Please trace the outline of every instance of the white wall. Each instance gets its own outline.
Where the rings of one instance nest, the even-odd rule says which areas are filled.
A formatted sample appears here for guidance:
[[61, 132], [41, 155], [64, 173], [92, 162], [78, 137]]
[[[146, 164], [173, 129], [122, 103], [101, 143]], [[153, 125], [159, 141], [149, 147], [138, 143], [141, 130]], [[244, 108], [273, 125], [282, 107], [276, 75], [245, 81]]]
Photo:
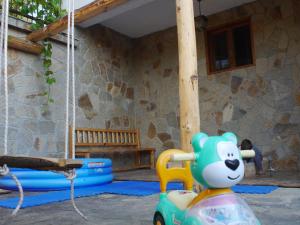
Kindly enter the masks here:
[[[75, 0], [75, 9], [81, 8], [82, 7], [94, 1], [95, 0]], [[63, 0], [63, 3], [62, 8], [66, 9], [68, 5], [68, 0]]]

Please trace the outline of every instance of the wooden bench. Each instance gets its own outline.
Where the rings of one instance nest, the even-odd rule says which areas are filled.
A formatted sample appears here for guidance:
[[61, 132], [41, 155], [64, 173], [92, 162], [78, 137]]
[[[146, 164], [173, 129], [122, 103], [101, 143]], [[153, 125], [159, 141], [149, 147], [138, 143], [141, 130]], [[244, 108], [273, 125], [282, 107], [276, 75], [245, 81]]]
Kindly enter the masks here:
[[[155, 168], [155, 148], [145, 148], [141, 147], [140, 140], [140, 133], [138, 129], [134, 130], [119, 130], [105, 129], [83, 128], [75, 128], [75, 156], [78, 157], [90, 158], [92, 154], [102, 153], [106, 154], [121, 153], [131, 153], [135, 155], [135, 163], [133, 167], [127, 168], [114, 168], [114, 171], [124, 171], [132, 169], [147, 168]], [[142, 164], [141, 159], [141, 154], [145, 154], [149, 154], [150, 159], [148, 164]], [[72, 156], [72, 135], [70, 135], [69, 140], [69, 152]]]

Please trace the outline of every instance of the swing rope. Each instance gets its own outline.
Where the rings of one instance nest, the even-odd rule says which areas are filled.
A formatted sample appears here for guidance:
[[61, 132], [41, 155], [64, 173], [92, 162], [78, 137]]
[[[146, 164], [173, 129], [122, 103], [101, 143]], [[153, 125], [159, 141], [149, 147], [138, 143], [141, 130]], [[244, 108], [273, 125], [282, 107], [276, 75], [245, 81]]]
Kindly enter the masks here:
[[5, 101], [5, 123], [4, 142], [4, 155], [7, 155], [8, 151], [7, 147], [8, 131], [8, 120], [9, 122], [8, 113], [8, 84], [7, 61], [7, 57], [8, 39], [8, 23], [9, 5], [9, 0], [4, 0], [5, 2], [5, 11], [4, 18], [5, 16], [4, 25], [4, 49], [4, 83]]
[[0, 167], [0, 176], [8, 176], [12, 177], [12, 178], [15, 182], [18, 188], [19, 194], [19, 200], [17, 206], [12, 213], [12, 216], [15, 216], [21, 207], [24, 199], [24, 194], [22, 186], [20, 182], [14, 174], [10, 172], [9, 168], [5, 165], [2, 167]]
[[[69, 144], [73, 145], [72, 146], [72, 159], [75, 159], [75, 142], [74, 144], [75, 136], [75, 130], [74, 132], [75, 127], [76, 113], [75, 90], [75, 40], [74, 42], [75, 36], [75, 5], [74, 0], [68, 0], [68, 16], [67, 49], [67, 70], [66, 93], [66, 113], [65, 136], [65, 159], [69, 158], [68, 157], [69, 149]], [[78, 208], [75, 203], [74, 190], [74, 180], [76, 177], [76, 170], [74, 169], [65, 173], [66, 178], [71, 181], [70, 182], [71, 187], [70, 196], [73, 207], [78, 214], [87, 221], [87, 218]], [[71, 133], [73, 142], [68, 144], [69, 130], [69, 103], [70, 69], [70, 64], [71, 62], [71, 67], [72, 75], [71, 73], [72, 81], [72, 128]], [[70, 54], [70, 43], [71, 45], [71, 57]]]
[[72, 131], [71, 129], [72, 135], [72, 159], [75, 159], [75, 135], [76, 117], [76, 106], [75, 97], [76, 99], [75, 92], [75, 50], [75, 5], [74, 0], [72, 0], [72, 18], [71, 22], [72, 32], [72, 44], [71, 42], [72, 50], [72, 63], [71, 61], [72, 69]]
[[[74, 41], [75, 33], [75, 28], [74, 30], [75, 24], [74, 14], [75, 10], [74, 5], [74, 0], [69, 0], [68, 5], [68, 19], [67, 42], [67, 47], [68, 45], [67, 52], [67, 65], [66, 88], [66, 113], [65, 118], [66, 116], [65, 123], [65, 159], [68, 159], [69, 148], [69, 144], [71, 144], [72, 150], [72, 159], [75, 159], [75, 135], [74, 131], [76, 123], [76, 113], [75, 90], [75, 39]], [[70, 93], [69, 95], [70, 81], [70, 75], [71, 73], [72, 83], [72, 119], [71, 126], [72, 128], [71, 133], [73, 142], [71, 143], [68, 142], [69, 132], [69, 101]], [[71, 63], [71, 67], [70, 69], [70, 65]]]
[[4, 28], [5, 12], [5, 8], [6, 2], [4, 1], [2, 1], [2, 5], [1, 18], [1, 29], [0, 33], [1, 31], [0, 40], [0, 71], [1, 69], [0, 73], [1, 77], [0, 75], [0, 94], [1, 96], [2, 81], [2, 77], [3, 61], [3, 46], [4, 32]]
[[69, 123], [69, 88], [70, 70], [70, 27], [71, 9], [71, 0], [69, 0], [68, 3], [68, 19], [67, 38], [67, 65], [66, 84], [66, 92], [65, 97], [66, 101], [65, 106], [65, 156], [64, 156], [66, 160], [68, 157], [68, 141], [69, 133], [68, 129]]
[[[0, 93], [1, 95], [2, 76], [4, 76], [4, 87], [5, 109], [5, 117], [4, 140], [4, 155], [8, 155], [8, 144], [7, 146], [8, 138], [8, 124], [9, 120], [8, 116], [9, 116], [8, 111], [9, 107], [8, 102], [8, 79], [7, 64], [8, 40], [8, 26], [9, 4], [9, 0], [3, 0], [2, 3], [1, 25], [0, 46]], [[12, 216], [15, 216], [21, 207], [24, 199], [24, 194], [22, 186], [20, 182], [16, 176], [12, 174], [5, 163], [0, 169], [0, 176], [10, 176], [15, 182], [18, 188], [19, 194], [19, 199], [18, 203], [16, 207], [12, 213]]]
[[[68, 0], [68, 29], [67, 52], [67, 71], [66, 94], [66, 111], [65, 154], [65, 159], [68, 160], [68, 141], [69, 131], [68, 127], [69, 123], [69, 107], [70, 67], [70, 63], [71, 63], [72, 77], [72, 129], [73, 141], [75, 136], [74, 132], [76, 115], [75, 90], [75, 49], [74, 45], [75, 25], [74, 13], [75, 11], [74, 0]], [[2, 0], [1, 30], [0, 39], [0, 95], [1, 93], [2, 72], [4, 77], [4, 86], [5, 108], [5, 120], [4, 143], [4, 155], [7, 156], [8, 151], [8, 147], [7, 143], [8, 139], [8, 122], [9, 124], [8, 115], [8, 82], [7, 63], [8, 53], [7, 55], [8, 41], [8, 27], [9, 5], [9, 0]], [[17, 214], [22, 205], [24, 197], [23, 189], [21, 184], [15, 175], [10, 172], [6, 164], [4, 164], [0, 169], [0, 176], [11, 176], [16, 183], [20, 195], [18, 204], [12, 214], [13, 216]], [[87, 220], [87, 218], [83, 214], [78, 208], [75, 203], [74, 194], [74, 180], [76, 177], [76, 171], [73, 167], [73, 169], [62, 172], [68, 180], [70, 180], [71, 191], [70, 192], [70, 196], [72, 204], [76, 212], [82, 217]], [[74, 144], [73, 142], [73, 150], [72, 159], [76, 158], [75, 157]], [[71, 61], [70, 60], [70, 46], [71, 48]]]
[[[65, 148], [65, 159], [68, 159], [68, 140], [69, 108], [69, 93], [70, 71], [70, 63], [71, 63], [72, 75], [72, 100], [73, 98], [72, 107], [72, 117], [73, 115], [72, 126], [74, 130], [75, 124], [76, 113], [75, 94], [75, 60], [74, 35], [75, 31], [74, 26], [75, 25], [74, 20], [74, 0], [69, 0], [68, 15], [68, 30], [67, 57], [68, 61], [67, 62], [66, 105], [66, 125]], [[8, 82], [7, 63], [8, 53], [7, 55], [8, 41], [8, 26], [9, 4], [9, 0], [2, 0], [1, 30], [0, 41], [0, 94], [1, 92], [2, 75], [4, 78], [4, 87], [5, 109], [5, 118], [4, 141], [4, 155], [6, 156], [8, 153], [8, 126], [9, 122], [8, 115]], [[17, 206], [12, 214], [13, 216], [17, 214], [22, 205], [24, 197], [23, 189], [20, 182], [15, 175], [10, 172], [6, 164], [4, 164], [0, 169], [0, 176], [11, 176], [14, 181], [15, 181], [19, 191], [19, 201]], [[71, 190], [70, 195], [73, 207], [78, 214], [85, 219], [87, 219], [79, 210], [75, 203], [74, 196], [74, 180], [76, 177], [76, 169], [68, 170], [64, 174], [69, 181], [70, 179]], [[70, 43], [72, 48], [71, 57], [71, 62], [70, 61]], [[70, 32], [72, 36], [72, 43], [70, 40]], [[76, 157], [72, 156], [73, 160]], [[72, 136], [74, 133], [72, 130]], [[73, 150], [74, 154], [76, 152]]]
[[75, 210], [83, 219], [87, 220], [87, 217], [80, 211], [76, 205], [75, 200], [74, 183], [74, 179], [75, 179], [77, 175], [76, 174], [76, 170], [74, 169], [67, 172], [64, 172], [65, 177], [69, 180], [70, 180], [71, 187], [70, 194], [72, 205]]

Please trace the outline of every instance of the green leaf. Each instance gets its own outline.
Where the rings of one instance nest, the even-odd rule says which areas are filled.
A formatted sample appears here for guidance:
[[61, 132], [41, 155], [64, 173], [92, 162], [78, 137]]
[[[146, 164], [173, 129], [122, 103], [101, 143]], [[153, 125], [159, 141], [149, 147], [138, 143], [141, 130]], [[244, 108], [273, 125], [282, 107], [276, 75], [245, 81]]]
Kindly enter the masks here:
[[[31, 25], [31, 30], [37, 30], [41, 28], [45, 27], [45, 25], [49, 24], [66, 15], [67, 11], [61, 8], [62, 0], [33, 0], [29, 1], [19, 0], [12, 0], [11, 3], [13, 4], [14, 8], [18, 10], [23, 16], [29, 15], [35, 17], [36, 19]], [[43, 93], [48, 98], [48, 103], [53, 103], [54, 101], [51, 96], [51, 87], [56, 81], [53, 75], [54, 73], [50, 68], [52, 65], [52, 55], [53, 51], [51, 42], [46, 39], [43, 43], [44, 49], [43, 47], [42, 53], [44, 72], [45, 81], [49, 88], [48, 92]], [[36, 76], [38, 77], [42, 76], [36, 72]]]
[[46, 80], [47, 84], [51, 85], [55, 83], [56, 83], [56, 79], [53, 77], [48, 77]]
[[53, 71], [49, 70], [48, 69], [45, 73], [46, 76], [52, 75], [53, 73]]
[[37, 24], [31, 24], [31, 28], [32, 30], [36, 30], [40, 29], [40, 26]]
[[52, 64], [52, 63], [51, 59], [44, 59], [44, 63], [43, 64], [46, 69], [50, 67]]

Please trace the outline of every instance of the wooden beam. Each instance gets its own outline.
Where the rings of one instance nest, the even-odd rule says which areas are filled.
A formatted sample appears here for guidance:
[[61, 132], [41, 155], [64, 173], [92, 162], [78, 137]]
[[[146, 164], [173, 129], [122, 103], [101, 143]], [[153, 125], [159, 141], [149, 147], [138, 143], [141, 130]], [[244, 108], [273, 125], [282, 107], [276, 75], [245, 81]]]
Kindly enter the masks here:
[[83, 164], [81, 160], [65, 159], [57, 158], [35, 157], [21, 156], [17, 156], [1, 155], [0, 158], [0, 166], [7, 165], [8, 167], [19, 168], [24, 168], [42, 170], [64, 171], [67, 171], [74, 168], [81, 168]]
[[25, 52], [37, 55], [41, 54], [42, 50], [43, 50], [43, 46], [39, 44], [26, 40], [22, 39], [9, 35], [8, 38], [8, 47], [19, 50]]
[[[13, 17], [9, 17], [9, 21], [8, 22], [9, 28], [11, 28], [15, 30], [20, 31], [23, 33], [26, 33], [26, 35], [32, 32], [32, 30], [30, 24], [30, 23], [17, 19]], [[67, 43], [67, 39], [66, 35], [62, 34], [58, 34], [48, 38], [52, 41], [60, 43], [64, 45], [68, 44]], [[75, 48], [77, 48], [79, 43], [79, 40], [75, 38]]]
[[[78, 24], [83, 22], [93, 17], [102, 13], [110, 10], [115, 7], [127, 2], [129, 1], [127, 0], [97, 0], [81, 8], [76, 10], [75, 15], [75, 24]], [[27, 36], [27, 39], [31, 41], [39, 41], [55, 35], [67, 29], [68, 23], [68, 17], [66, 16], [57, 21], [39, 30], [33, 32]]]
[[177, 23], [178, 37], [179, 59], [179, 86], [180, 108], [180, 121], [181, 143], [181, 147], [184, 151], [191, 152], [192, 148], [190, 143], [193, 135], [200, 130], [199, 96], [198, 95], [198, 82], [197, 61], [196, 38], [194, 17], [193, 0], [176, 0], [176, 11]]

